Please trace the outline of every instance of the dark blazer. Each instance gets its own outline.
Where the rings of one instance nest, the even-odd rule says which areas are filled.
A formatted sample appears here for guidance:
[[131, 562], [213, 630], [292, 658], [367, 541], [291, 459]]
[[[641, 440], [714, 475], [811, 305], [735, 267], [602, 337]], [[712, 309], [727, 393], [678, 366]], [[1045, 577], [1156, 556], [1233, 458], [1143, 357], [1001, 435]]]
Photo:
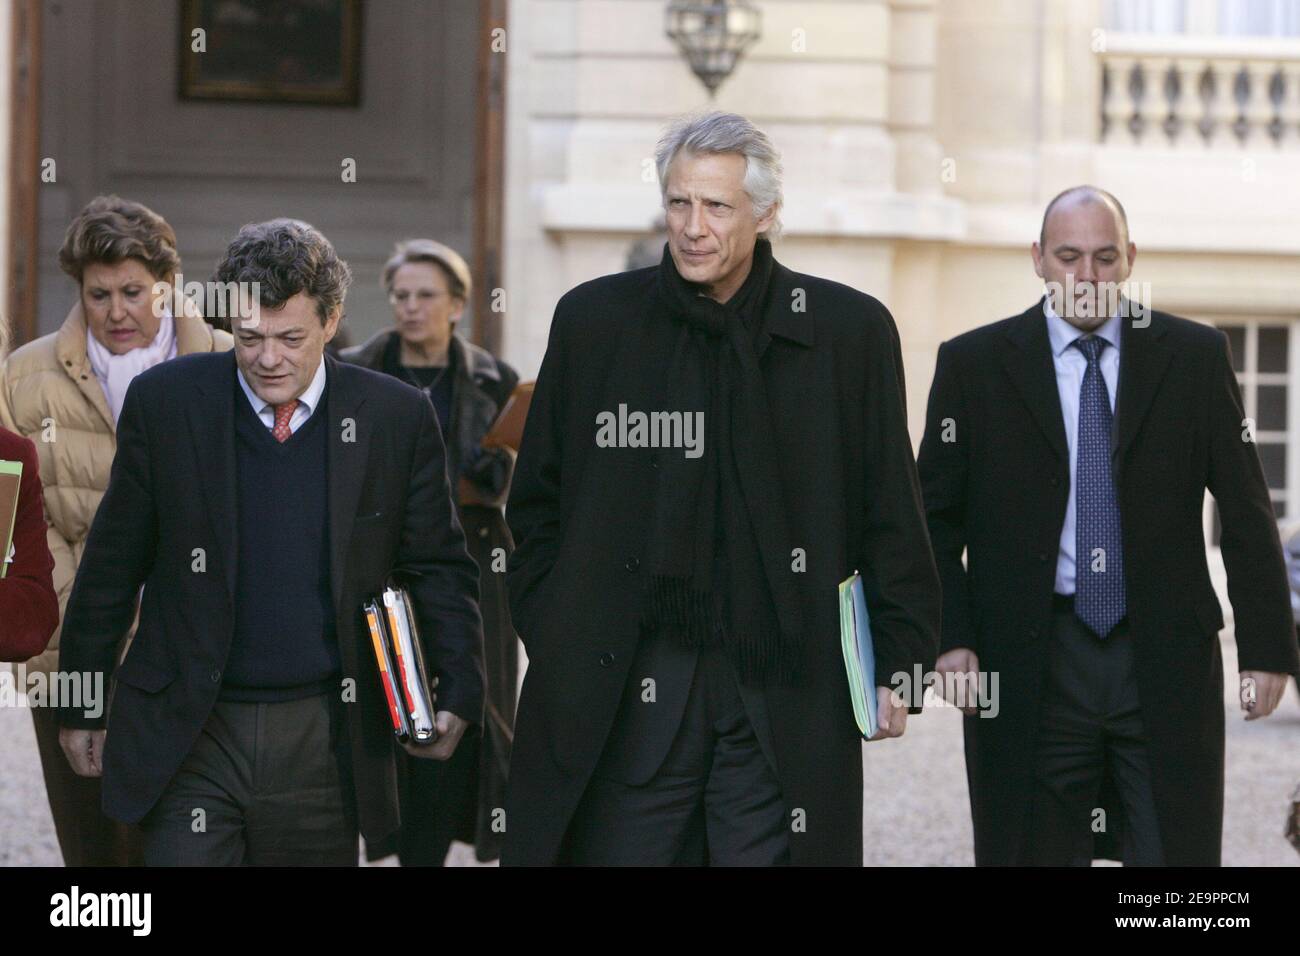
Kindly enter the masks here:
[[[767, 682], [762, 689], [773, 735], [775, 764], [792, 825], [791, 851], [794, 864], [862, 865], [863, 743], [853, 717], [840, 647], [837, 584], [858, 568], [864, 575], [876, 642], [878, 676], [933, 665], [939, 622], [938, 582], [927, 537], [907, 426], [900, 345], [892, 317], [878, 301], [847, 286], [788, 270], [777, 263], [759, 344], [791, 533], [807, 556], [800, 590], [809, 651], [801, 684]], [[641, 581], [658, 457], [678, 450], [595, 448], [596, 415], [625, 403], [632, 409], [664, 410], [664, 371], [671, 359], [650, 329], [668, 319], [658, 290], [657, 267], [592, 280], [566, 293], [557, 306], [523, 439], [506, 514], [517, 542], [509, 576], [513, 619], [530, 655], [516, 722], [503, 863], [543, 865], [555, 862], [566, 829], [606, 741], [639, 648]]]
[[[152, 807], [196, 739], [217, 698], [234, 628], [236, 481], [233, 401], [245, 399], [236, 389], [234, 353], [185, 357], [154, 367], [131, 382], [118, 426], [118, 446], [110, 483], [92, 527], [64, 622], [61, 664], [65, 670], [111, 673], [116, 643], [131, 624], [137, 592], [144, 585], [139, 627], [131, 649], [117, 671], [104, 757], [103, 803], [108, 816], [135, 823]], [[444, 464], [444, 450], [432, 407], [420, 392], [393, 379], [327, 358], [327, 384], [321, 413], [329, 429], [328, 483], [331, 578], [345, 686], [355, 680], [355, 699], [347, 709], [360, 827], [367, 839], [381, 839], [398, 828], [392, 732], [360, 605], [381, 590], [390, 573], [410, 589], [431, 668], [439, 678], [437, 709], [481, 722], [483, 705], [482, 636], [477, 605], [477, 574], [452, 505]], [[64, 726], [95, 727], [105, 723], [65, 709], [59, 716]]]
[[[24, 661], [43, 652], [58, 624], [59, 608], [52, 581], [54, 562], [47, 544], [47, 527], [44, 516], [38, 457], [32, 441], [0, 427], [0, 460], [20, 462], [23, 468], [13, 529], [14, 560], [0, 586], [0, 661]], [[0, 513], [0, 549], [5, 549], [8, 515]], [[6, 550], [2, 552], [0, 562], [9, 556]]]
[[[1216, 865], [1220, 859], [1223, 794], [1224, 722], [1222, 664], [1217, 634], [1224, 623], [1207, 567], [1201, 507], [1207, 488], [1218, 503], [1241, 670], [1297, 672], [1295, 633], [1277, 528], [1255, 446], [1242, 440], [1244, 414], [1225, 336], [1214, 328], [1155, 311], [1146, 328], [1123, 321], [1112, 455], [1123, 528], [1128, 613], [1162, 842], [1169, 865]], [[1019, 316], [981, 327], [943, 344], [939, 352], [919, 459], [928, 521], [944, 592], [942, 651], [964, 646], [976, 650], [982, 670], [1000, 674], [1000, 712], [996, 718], [965, 717], [965, 743], [977, 864], [1024, 863], [1033, 761], [1059, 541], [1070, 487], [1067, 443], [1042, 300]], [[1116, 807], [1107, 815], [1112, 838], [1123, 826]], [[941, 440], [949, 418], [957, 440]]]

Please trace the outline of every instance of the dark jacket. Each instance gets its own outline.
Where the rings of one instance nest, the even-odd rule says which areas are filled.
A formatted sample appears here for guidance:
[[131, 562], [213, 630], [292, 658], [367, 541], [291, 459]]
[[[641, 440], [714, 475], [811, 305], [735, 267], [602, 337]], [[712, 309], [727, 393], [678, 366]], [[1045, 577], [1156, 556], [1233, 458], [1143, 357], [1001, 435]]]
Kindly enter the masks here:
[[[880, 302], [844, 285], [791, 271], [775, 263], [759, 346], [791, 535], [807, 551], [801, 591], [807, 648], [802, 681], [789, 685], [769, 680], [761, 687], [773, 737], [777, 773], [792, 824], [791, 853], [794, 864], [862, 865], [863, 741], [854, 722], [839, 637], [838, 584], [859, 568], [864, 576], [876, 645], [878, 677], [932, 665], [937, 643], [940, 600], [908, 434], [899, 339], [892, 318]], [[626, 403], [629, 409], [665, 410], [664, 371], [671, 359], [650, 329], [669, 319], [658, 289], [657, 266], [581, 284], [559, 300], [527, 423], [506, 513], [518, 545], [509, 572], [513, 617], [530, 659], [520, 700], [508, 801], [504, 863], [546, 865], [556, 862], [565, 832], [608, 737], [641, 639], [638, 620], [657, 456], [679, 450], [596, 448], [597, 415]], [[897, 794], [896, 782], [870, 782], [884, 793]]]
[[[41, 653], [58, 625], [59, 607], [52, 581], [54, 562], [47, 544], [47, 533], [36, 449], [31, 441], [0, 427], [0, 461], [21, 463], [22, 469], [12, 539], [14, 558], [4, 578], [0, 580], [0, 661], [24, 661]], [[0, 513], [0, 562], [8, 557], [5, 535], [8, 531], [9, 514]]]
[[[1207, 567], [1201, 508], [1207, 488], [1218, 502], [1241, 669], [1296, 673], [1297, 659], [1287, 582], [1273, 511], [1255, 447], [1242, 439], [1244, 413], [1224, 334], [1210, 327], [1155, 311], [1147, 328], [1122, 327], [1113, 457], [1123, 530], [1128, 613], [1161, 838], [1169, 865], [1217, 865], [1220, 860], [1223, 799], [1224, 720], [1222, 663], [1217, 633], [1224, 622]], [[1021, 315], [962, 334], [940, 347], [919, 461], [929, 526], [944, 590], [942, 651], [964, 646], [976, 650], [982, 671], [1000, 674], [1000, 711], [995, 718], [965, 717], [965, 742], [977, 865], [1026, 863], [1029, 803], [1059, 539], [1070, 489], [1067, 443], [1042, 300]], [[1123, 814], [1112, 805], [1106, 833], [1117, 843]], [[946, 419], [955, 430], [955, 441], [943, 441]], [[1111, 856], [1116, 846], [1106, 840], [1097, 853]]]
[[[407, 859], [431, 859], [446, 853], [441, 843], [454, 839], [474, 844], [479, 860], [494, 860], [500, 855], [501, 835], [496, 811], [503, 806], [513, 732], [518, 676], [517, 639], [511, 623], [501, 557], [514, 549], [500, 504], [462, 504], [459, 511], [469, 551], [479, 566], [487, 686], [486, 710], [482, 736], [468, 735], [457, 754], [444, 767], [419, 766], [416, 779], [403, 774], [405, 818], [420, 812], [430, 819], [409, 829], [404, 843], [366, 846], [371, 860], [399, 851]], [[482, 451], [480, 444], [519, 382], [517, 372], [485, 350], [453, 334], [449, 347], [452, 380], [451, 415], [446, 426], [449, 476], [454, 491], [469, 483], [476, 499], [488, 502], [503, 502], [513, 466], [512, 454], [504, 450]], [[390, 329], [340, 353], [340, 359], [395, 375], [400, 358], [400, 338]], [[399, 771], [410, 759], [398, 753]], [[422, 787], [420, 780], [437, 777], [434, 783]], [[411, 840], [429, 845], [413, 848]]]
[[[130, 385], [118, 427], [118, 446], [108, 489], [94, 521], [63, 626], [62, 667], [68, 671], [113, 672], [114, 647], [131, 623], [136, 595], [144, 585], [137, 636], [116, 674], [104, 759], [103, 804], [108, 816], [135, 823], [152, 807], [195, 741], [218, 696], [234, 625], [236, 488], [234, 435], [235, 359], [230, 353], [179, 358], [143, 373]], [[430, 405], [418, 391], [384, 376], [325, 358], [328, 376], [322, 413], [329, 431], [328, 484], [331, 580], [344, 682], [355, 681], [355, 701], [346, 708], [360, 827], [367, 839], [383, 839], [398, 828], [393, 734], [361, 610], [362, 602], [381, 591], [390, 574], [410, 589], [430, 664], [439, 679], [437, 706], [477, 723], [483, 712], [482, 636], [477, 605], [477, 574], [450, 499], [442, 442]], [[72, 709], [59, 712], [63, 726], [96, 727], [105, 723]]]
[[[449, 357], [453, 377], [451, 421], [447, 424], [447, 468], [454, 492], [462, 476], [474, 483], [479, 494], [495, 500], [502, 498], [508, 485], [512, 462], [506, 452], [484, 453], [479, 445], [520, 380], [512, 367], [481, 348], [454, 334], [449, 342]], [[378, 332], [363, 344], [341, 350], [340, 360], [399, 377], [400, 339], [395, 330]]]

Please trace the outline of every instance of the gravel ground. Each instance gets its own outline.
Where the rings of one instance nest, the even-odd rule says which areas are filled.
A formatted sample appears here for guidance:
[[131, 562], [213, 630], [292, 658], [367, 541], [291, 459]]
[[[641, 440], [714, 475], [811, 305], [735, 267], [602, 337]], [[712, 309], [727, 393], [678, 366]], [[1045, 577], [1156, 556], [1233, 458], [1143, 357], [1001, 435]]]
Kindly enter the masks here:
[[[866, 783], [864, 822], [867, 862], [874, 865], [970, 866], [974, 860], [961, 739], [961, 718], [954, 709], [935, 707], [910, 720], [905, 738], [864, 747]], [[1223, 641], [1227, 727], [1226, 798], [1223, 862], [1230, 866], [1300, 866], [1300, 857], [1282, 838], [1286, 805], [1300, 778], [1300, 704], [1293, 681], [1278, 711], [1265, 720], [1246, 724], [1236, 702], [1236, 648], [1226, 632]], [[25, 709], [0, 708], [0, 866], [57, 865], [61, 862], [47, 805], [29, 713]], [[475, 865], [470, 847], [454, 845], [448, 863], [455, 865]], [[377, 865], [393, 865], [394, 857]]]

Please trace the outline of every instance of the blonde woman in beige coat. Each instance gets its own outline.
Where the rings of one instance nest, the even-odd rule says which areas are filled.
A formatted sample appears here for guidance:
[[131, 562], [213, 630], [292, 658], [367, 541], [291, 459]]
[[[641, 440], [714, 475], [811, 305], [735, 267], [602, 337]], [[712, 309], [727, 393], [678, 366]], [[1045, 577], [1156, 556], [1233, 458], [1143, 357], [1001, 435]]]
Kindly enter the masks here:
[[[116, 447], [116, 422], [130, 380], [145, 369], [181, 354], [230, 350], [233, 343], [228, 333], [211, 329], [189, 302], [173, 316], [171, 287], [180, 266], [174, 231], [161, 216], [139, 203], [103, 195], [91, 201], [69, 226], [59, 255], [60, 267], [79, 285], [79, 298], [59, 330], [16, 349], [0, 367], [0, 424], [31, 439], [37, 447], [47, 515], [49, 548], [55, 559], [54, 581], [62, 618], [92, 520], [107, 486]], [[53, 707], [31, 707], [44, 777], [62, 855], [67, 866], [127, 865], [141, 861], [135, 832], [104, 816], [100, 807], [100, 778], [80, 778], [72, 770], [60, 746], [58, 725]], [[44, 653], [26, 663], [28, 674], [58, 670], [58, 631]]]

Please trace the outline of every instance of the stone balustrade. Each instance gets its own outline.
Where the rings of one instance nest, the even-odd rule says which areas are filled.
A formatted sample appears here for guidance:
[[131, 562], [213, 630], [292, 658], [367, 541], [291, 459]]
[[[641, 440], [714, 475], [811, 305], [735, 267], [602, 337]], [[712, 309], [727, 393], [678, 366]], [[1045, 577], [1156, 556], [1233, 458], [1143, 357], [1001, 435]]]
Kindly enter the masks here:
[[1132, 34], [1107, 34], [1100, 43], [1101, 91], [1100, 139], [1110, 145], [1155, 146], [1190, 149], [1231, 148], [1300, 150], [1300, 40]]

